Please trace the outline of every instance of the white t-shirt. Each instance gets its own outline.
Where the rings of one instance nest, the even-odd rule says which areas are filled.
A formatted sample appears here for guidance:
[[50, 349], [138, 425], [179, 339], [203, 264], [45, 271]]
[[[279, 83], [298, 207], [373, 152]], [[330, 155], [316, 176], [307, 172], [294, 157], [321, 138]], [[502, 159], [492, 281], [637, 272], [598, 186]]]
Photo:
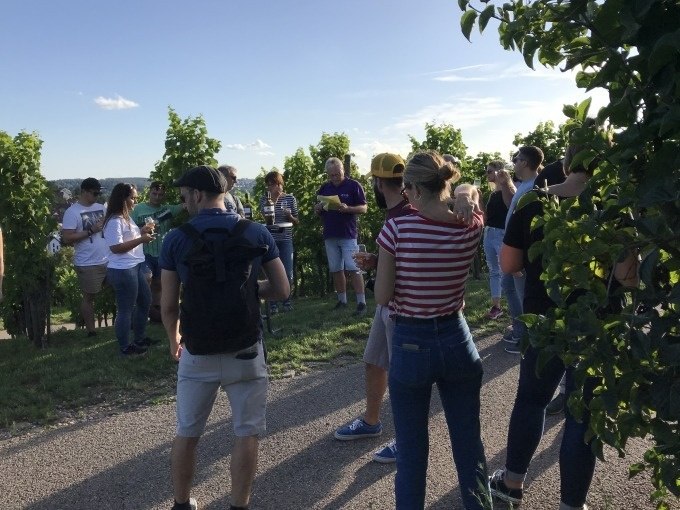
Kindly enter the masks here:
[[[77, 241], [74, 246], [74, 258], [73, 262], [75, 266], [89, 266], [106, 264], [110, 251], [107, 244], [103, 238], [101, 233], [95, 233], [90, 237]], [[88, 231], [86, 230], [104, 218], [105, 212], [105, 207], [101, 204], [95, 203], [90, 206], [84, 206], [79, 203], [75, 203], [65, 211], [61, 228], [78, 232]]]
[[[139, 227], [132, 221], [128, 222], [121, 216], [112, 216], [107, 223], [104, 230], [104, 237], [108, 247], [113, 246], [141, 237], [141, 233]], [[122, 253], [117, 253], [109, 252], [108, 263], [108, 268], [119, 269], [130, 269], [134, 267], [145, 260], [143, 249], [143, 245], [139, 244], [129, 251]]]

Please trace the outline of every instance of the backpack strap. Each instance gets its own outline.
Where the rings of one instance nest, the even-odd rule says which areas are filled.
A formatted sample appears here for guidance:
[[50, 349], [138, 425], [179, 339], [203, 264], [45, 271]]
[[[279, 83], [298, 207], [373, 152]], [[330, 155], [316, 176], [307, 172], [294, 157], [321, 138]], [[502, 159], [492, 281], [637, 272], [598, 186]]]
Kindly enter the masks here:
[[231, 236], [236, 237], [242, 236], [245, 231], [250, 224], [254, 222], [251, 221], [246, 219], [239, 219], [232, 231]]
[[179, 227], [179, 230], [189, 237], [192, 242], [192, 246], [187, 255], [200, 251], [205, 243], [201, 236], [200, 232], [192, 225], [188, 221]]

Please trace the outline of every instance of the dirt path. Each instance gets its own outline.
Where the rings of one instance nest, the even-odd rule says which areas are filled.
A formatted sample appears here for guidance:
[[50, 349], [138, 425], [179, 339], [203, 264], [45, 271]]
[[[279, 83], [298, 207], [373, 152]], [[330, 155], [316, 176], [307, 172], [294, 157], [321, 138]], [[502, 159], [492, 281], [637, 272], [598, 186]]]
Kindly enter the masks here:
[[[44, 510], [169, 509], [172, 503], [169, 476], [169, 451], [174, 429], [174, 404], [164, 404], [59, 428], [40, 430], [0, 442], [0, 508]], [[370, 453], [393, 435], [388, 402], [384, 414], [384, 437], [348, 443], [333, 440], [333, 429], [359, 415], [363, 407], [363, 365], [355, 364], [272, 383], [268, 412], [268, 433], [261, 443], [259, 468], [252, 500], [251, 509], [385, 509], [394, 508], [393, 483], [395, 467], [370, 462]], [[507, 428], [518, 376], [518, 357], [505, 353], [498, 336], [481, 339], [478, 344], [486, 369], [482, 400], [484, 442], [490, 471], [503, 465]], [[199, 449], [199, 459], [193, 495], [198, 499], [200, 508], [215, 510], [228, 508], [228, 455], [233, 437], [226, 398], [220, 396]], [[589, 498], [590, 509], [652, 509], [647, 496], [650, 487], [644, 476], [627, 481], [627, 465], [640, 457], [646, 446], [638, 440], [630, 444], [630, 457], [620, 460], [613, 451], [607, 451], [607, 464], [599, 462]], [[430, 429], [431, 445], [426, 509], [462, 509], [439, 398], [434, 396]], [[557, 462], [563, 420], [562, 415], [547, 419], [546, 432], [529, 473], [530, 485], [522, 508], [526, 510], [557, 509], [559, 500], [559, 473]]]

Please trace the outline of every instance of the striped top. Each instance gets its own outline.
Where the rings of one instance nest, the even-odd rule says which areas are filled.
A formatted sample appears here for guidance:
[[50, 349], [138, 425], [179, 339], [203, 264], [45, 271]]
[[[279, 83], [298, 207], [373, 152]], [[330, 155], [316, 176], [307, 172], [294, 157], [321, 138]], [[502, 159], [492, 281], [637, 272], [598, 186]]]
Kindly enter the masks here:
[[[283, 212], [284, 207], [290, 209], [293, 217], [298, 217], [298, 206], [296, 198], [290, 194], [282, 193], [277, 199], [275, 203], [275, 214], [274, 223], [277, 224], [290, 222]], [[272, 235], [275, 241], [288, 241], [292, 240], [292, 227], [285, 227], [281, 233], [272, 232]], [[264, 207], [266, 200], [266, 194], [260, 197], [259, 210], [263, 215]]]
[[463, 308], [466, 279], [480, 239], [483, 225], [483, 218], [476, 214], [472, 226], [435, 222], [416, 213], [411, 215], [390, 219], [386, 222], [377, 239], [378, 244], [395, 258], [396, 270], [394, 295], [389, 308], [397, 315], [424, 318], [430, 318], [451, 314]]

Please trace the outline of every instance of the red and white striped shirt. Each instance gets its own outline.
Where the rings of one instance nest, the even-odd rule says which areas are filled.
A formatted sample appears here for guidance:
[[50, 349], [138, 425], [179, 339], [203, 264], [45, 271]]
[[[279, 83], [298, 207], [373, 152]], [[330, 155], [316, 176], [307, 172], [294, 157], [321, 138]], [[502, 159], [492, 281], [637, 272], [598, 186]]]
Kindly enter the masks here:
[[451, 314], [463, 308], [465, 285], [469, 270], [481, 237], [483, 225], [483, 218], [476, 214], [472, 226], [437, 222], [426, 218], [417, 213], [388, 220], [381, 231], [377, 240], [380, 246], [395, 257], [396, 268], [394, 296], [389, 308], [397, 315], [425, 318], [429, 318]]

